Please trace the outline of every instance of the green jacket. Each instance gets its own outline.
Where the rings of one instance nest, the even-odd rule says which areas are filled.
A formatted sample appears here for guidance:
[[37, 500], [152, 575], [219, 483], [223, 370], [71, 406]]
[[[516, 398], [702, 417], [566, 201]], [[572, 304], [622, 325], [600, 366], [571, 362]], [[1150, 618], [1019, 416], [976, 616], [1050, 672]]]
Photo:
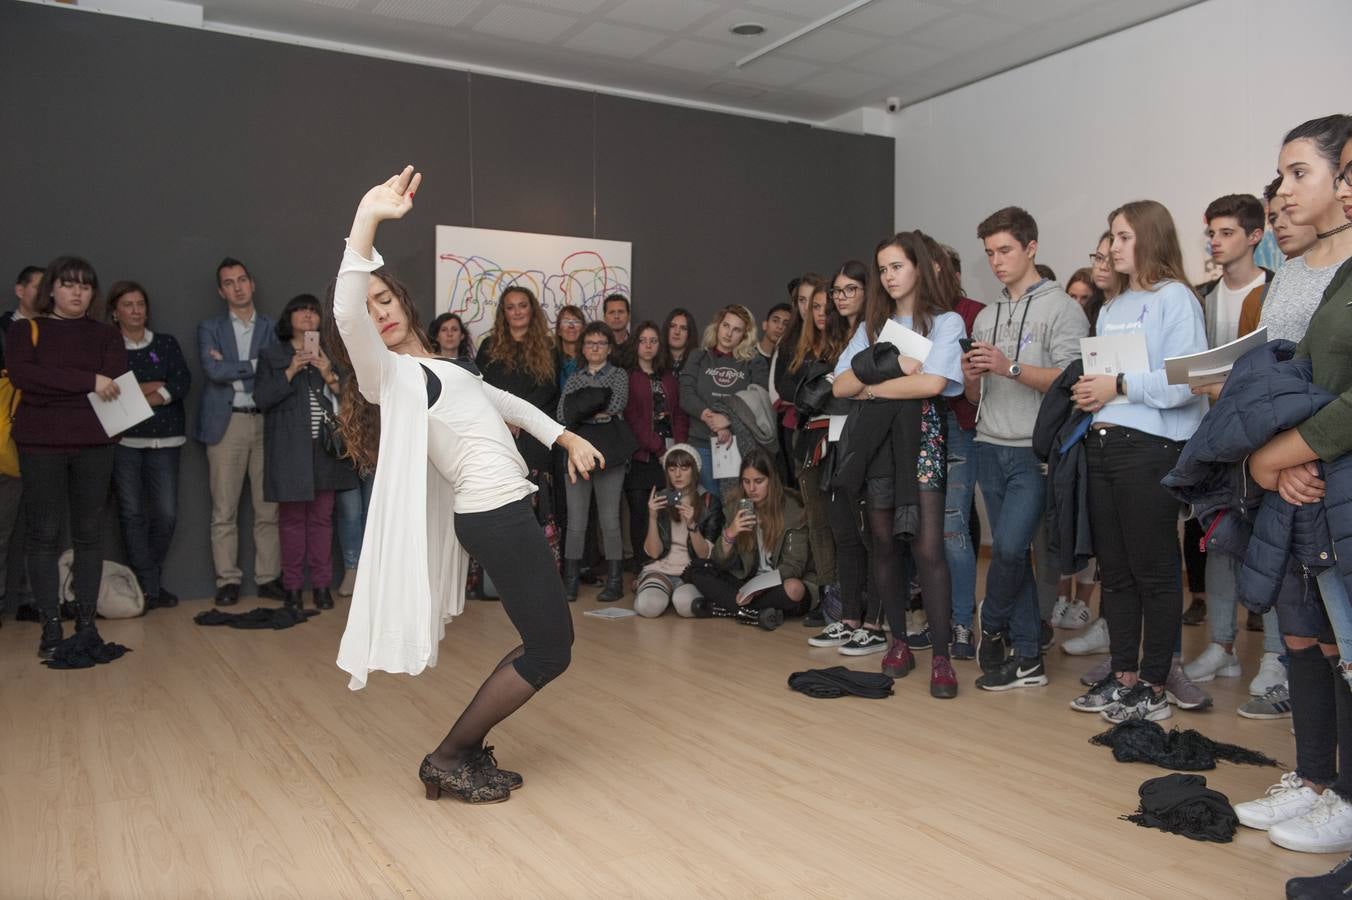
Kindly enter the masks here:
[[[782, 579], [797, 578], [807, 583], [811, 594], [815, 595], [815, 579], [807, 536], [806, 521], [802, 505], [793, 497], [786, 494], [784, 508], [784, 529], [777, 546], [769, 552], [769, 564], [780, 571]], [[739, 552], [735, 545], [730, 548], [720, 535], [715, 543], [712, 558], [714, 563], [742, 581], [750, 579], [758, 570], [757, 552], [754, 544], [749, 552]], [[736, 517], [736, 501], [724, 505], [724, 520], [730, 524]]]
[[1348, 352], [1352, 345], [1352, 259], [1342, 264], [1329, 284], [1303, 338], [1297, 347], [1296, 356], [1311, 358], [1314, 383], [1337, 397], [1296, 428], [1300, 435], [1323, 461], [1332, 462], [1352, 450], [1352, 353]]

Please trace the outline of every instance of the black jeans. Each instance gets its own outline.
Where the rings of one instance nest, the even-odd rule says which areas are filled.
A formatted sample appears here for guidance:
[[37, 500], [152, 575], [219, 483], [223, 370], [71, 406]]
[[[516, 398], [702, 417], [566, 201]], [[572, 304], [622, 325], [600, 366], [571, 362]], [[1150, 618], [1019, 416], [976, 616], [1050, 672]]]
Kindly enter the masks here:
[[114, 448], [114, 475], [123, 540], [129, 565], [135, 573], [142, 590], [148, 597], [158, 597], [161, 589], [161, 572], [175, 531], [180, 447], [154, 448], [132, 448], [119, 445]]
[[104, 511], [112, 474], [114, 450], [112, 444], [58, 453], [34, 453], [20, 449], [27, 531], [28, 574], [36, 605], [44, 619], [59, 617], [59, 536], [63, 510], [69, 509], [73, 557], [74, 594], [82, 618], [92, 618], [96, 609], [102, 571], [101, 537]]
[[660, 491], [665, 488], [665, 472], [659, 460], [653, 459], [643, 461], [632, 459], [625, 477], [624, 490], [629, 509], [631, 549], [635, 564], [640, 567], [649, 560], [643, 548], [647, 532], [648, 518], [648, 504], [650, 491], [654, 488]]
[[850, 495], [843, 489], [835, 489], [829, 493], [828, 520], [835, 546], [837, 576], [840, 587], [843, 620], [857, 621], [876, 626], [881, 620], [879, 591], [874, 590], [865, 591], [869, 586], [869, 560], [862, 536], [862, 505], [859, 497]]
[[[742, 584], [751, 579], [739, 579], [730, 573], [712, 566], [702, 565], [687, 570], [690, 580], [704, 597], [720, 608], [731, 611], [737, 611], [736, 595]], [[789, 616], [800, 616], [807, 613], [811, 598], [807, 595], [800, 601], [791, 600], [781, 585], [760, 593], [747, 604], [745, 608], [756, 610], [774, 608], [782, 610]]]
[[1165, 684], [1181, 626], [1181, 564], [1178, 531], [1179, 504], [1159, 482], [1176, 464], [1183, 444], [1129, 428], [1093, 426], [1086, 437], [1089, 513], [1093, 544], [1100, 568], [1103, 613], [1109, 627], [1113, 671], [1138, 672], [1143, 680], [1153, 685]]
[[475, 558], [494, 583], [503, 607], [522, 640], [523, 654], [513, 662], [514, 669], [537, 691], [563, 672], [570, 665], [573, 630], [570, 610], [553, 556], [528, 496], [493, 510], [474, 513], [457, 513], [454, 518], [455, 532], [464, 549]]

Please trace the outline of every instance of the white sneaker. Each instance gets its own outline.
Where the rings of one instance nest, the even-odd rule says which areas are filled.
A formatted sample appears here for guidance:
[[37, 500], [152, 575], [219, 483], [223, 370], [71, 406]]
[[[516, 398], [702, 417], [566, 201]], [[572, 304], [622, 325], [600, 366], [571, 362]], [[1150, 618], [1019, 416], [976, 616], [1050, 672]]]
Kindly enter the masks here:
[[1294, 771], [1283, 775], [1279, 783], [1270, 787], [1263, 798], [1235, 804], [1233, 808], [1241, 824], [1251, 828], [1265, 831], [1282, 822], [1302, 816], [1314, 808], [1320, 800], [1320, 795], [1304, 784], [1302, 779]]
[[1062, 642], [1062, 651], [1069, 655], [1090, 655], [1108, 652], [1110, 648], [1108, 625], [1105, 619], [1097, 618], [1081, 634]]
[[1048, 620], [1053, 627], [1061, 627], [1061, 621], [1070, 605], [1070, 601], [1068, 597], [1064, 596], [1059, 596], [1056, 601], [1050, 614]]
[[1300, 852], [1319, 853], [1347, 852], [1352, 851], [1352, 805], [1340, 797], [1331, 789], [1327, 789], [1320, 797], [1316, 805], [1303, 815], [1273, 825], [1268, 832], [1270, 840], [1279, 846]]
[[1228, 653], [1218, 644], [1213, 642], [1194, 660], [1184, 665], [1184, 672], [1193, 683], [1204, 683], [1213, 681], [1217, 677], [1239, 677], [1242, 671], [1239, 661], [1232, 651]]
[[1271, 688], [1287, 683], [1287, 673], [1285, 667], [1281, 664], [1278, 653], [1272, 652], [1265, 652], [1262, 656], [1258, 672], [1249, 685], [1249, 693], [1254, 696], [1264, 696]]
[[1080, 629], [1089, 623], [1093, 616], [1087, 602], [1076, 600], [1069, 604], [1058, 622], [1054, 618], [1053, 623], [1056, 627], [1069, 630]]

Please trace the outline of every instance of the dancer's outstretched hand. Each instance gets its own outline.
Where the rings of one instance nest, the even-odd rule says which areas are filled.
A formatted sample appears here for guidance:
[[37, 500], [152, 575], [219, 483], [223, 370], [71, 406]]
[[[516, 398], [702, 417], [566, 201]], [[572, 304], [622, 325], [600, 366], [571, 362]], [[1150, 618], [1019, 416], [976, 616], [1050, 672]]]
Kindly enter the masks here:
[[605, 469], [605, 461], [603, 455], [587, 440], [569, 431], [564, 431], [556, 441], [568, 453], [568, 471], [571, 482], [576, 483], [579, 475], [583, 478], [589, 480], [591, 471], [596, 468]]
[[412, 208], [414, 196], [421, 182], [421, 173], [415, 172], [413, 165], [408, 165], [400, 172], [384, 182], [371, 188], [361, 200], [357, 212], [359, 217], [364, 216], [375, 222], [401, 218]]

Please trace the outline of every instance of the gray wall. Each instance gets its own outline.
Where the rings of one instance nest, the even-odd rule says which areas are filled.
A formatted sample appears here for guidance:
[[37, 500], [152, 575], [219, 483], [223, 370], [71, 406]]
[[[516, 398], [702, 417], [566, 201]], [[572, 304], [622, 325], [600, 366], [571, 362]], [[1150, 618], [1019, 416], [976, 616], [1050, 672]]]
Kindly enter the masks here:
[[[782, 297], [785, 281], [805, 269], [828, 270], [849, 256], [864, 257], [893, 224], [893, 148], [891, 139], [864, 137], [122, 19], [0, 0], [0, 210], [0, 275], [71, 252], [91, 258], [105, 287], [124, 277], [143, 281], [152, 295], [154, 330], [174, 333], [195, 365], [195, 325], [222, 310], [214, 285], [215, 264], [226, 254], [245, 260], [257, 278], [259, 308], [274, 314], [296, 292], [320, 293], [334, 273], [355, 202], [366, 188], [409, 161], [426, 173], [415, 211], [382, 233], [381, 252], [432, 313], [434, 224], [584, 235], [633, 242], [635, 315], [658, 318], [674, 304], [690, 307], [704, 326], [711, 312], [729, 302], [745, 302], [759, 313]], [[187, 597], [212, 592], [205, 457], [199, 445], [190, 445], [183, 457], [179, 525], [165, 584]]]

